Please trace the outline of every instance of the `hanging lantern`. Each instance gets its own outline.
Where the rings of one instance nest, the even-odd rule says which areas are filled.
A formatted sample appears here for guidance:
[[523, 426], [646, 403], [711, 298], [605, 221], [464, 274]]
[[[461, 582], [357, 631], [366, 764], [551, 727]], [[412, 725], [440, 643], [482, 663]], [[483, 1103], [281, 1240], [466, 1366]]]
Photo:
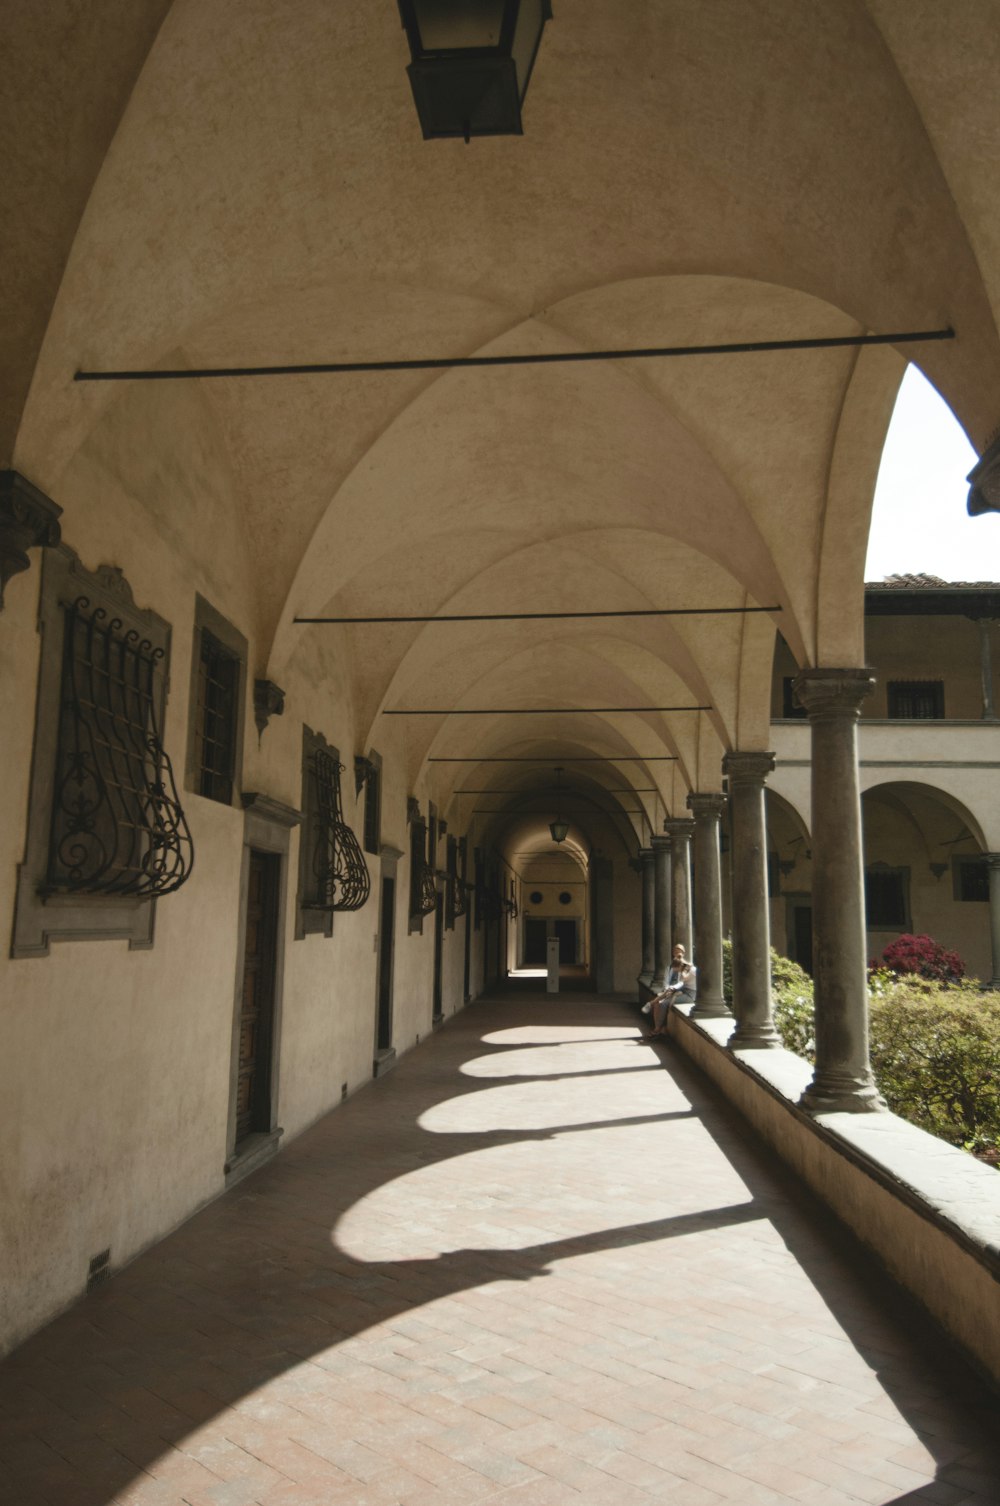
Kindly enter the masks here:
[[550, 0], [399, 0], [401, 18], [413, 59], [407, 69], [424, 138], [462, 137], [468, 143], [473, 136], [523, 134], [521, 111], [545, 22], [552, 17]]
[[550, 833], [554, 842], [558, 844], [566, 839], [569, 829], [569, 823], [562, 819], [558, 813], [561, 803], [560, 799], [562, 766], [556, 767], [557, 785], [556, 795], [557, 811], [556, 819], [549, 826]]

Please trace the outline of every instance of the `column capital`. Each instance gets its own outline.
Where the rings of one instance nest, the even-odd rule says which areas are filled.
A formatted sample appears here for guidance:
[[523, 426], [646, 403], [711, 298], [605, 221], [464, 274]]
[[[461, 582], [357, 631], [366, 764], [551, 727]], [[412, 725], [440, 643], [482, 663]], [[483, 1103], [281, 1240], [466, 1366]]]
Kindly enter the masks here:
[[856, 720], [860, 712], [861, 704], [875, 689], [875, 676], [869, 667], [851, 668], [820, 668], [803, 670], [795, 677], [792, 688], [796, 698], [805, 709], [811, 722], [831, 720]]
[[638, 857], [641, 862], [651, 862], [654, 858], [654, 852], [652, 847], [639, 848]]
[[723, 759], [723, 771], [729, 779], [730, 789], [735, 785], [745, 786], [762, 785], [766, 777], [775, 768], [775, 753], [768, 751], [747, 750], [728, 752]]
[[651, 838], [651, 848], [655, 854], [657, 851], [670, 850], [672, 844], [670, 836], [665, 834], [654, 834]]
[[15, 470], [1, 470], [0, 475], [0, 609], [2, 609], [4, 588], [12, 576], [29, 568], [30, 563], [26, 550], [32, 547], [53, 546], [60, 542], [60, 508]]
[[678, 818], [669, 818], [664, 821], [664, 831], [670, 838], [682, 843], [691, 839], [696, 824], [691, 818], [680, 817]]
[[720, 819], [727, 806], [727, 797], [720, 792], [692, 792], [687, 795], [687, 806], [692, 812], [695, 820], [706, 818]]
[[980, 855], [986, 860], [989, 868], [995, 870], [1000, 869], [1000, 852], [985, 852]]

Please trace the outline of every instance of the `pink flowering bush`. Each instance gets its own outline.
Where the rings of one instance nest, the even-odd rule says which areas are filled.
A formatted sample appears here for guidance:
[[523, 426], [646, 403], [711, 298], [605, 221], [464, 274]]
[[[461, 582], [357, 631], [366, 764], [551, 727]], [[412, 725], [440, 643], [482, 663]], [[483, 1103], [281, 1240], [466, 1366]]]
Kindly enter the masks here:
[[870, 964], [872, 969], [887, 969], [897, 974], [913, 974], [928, 980], [946, 984], [958, 984], [965, 975], [964, 963], [956, 952], [950, 951], [926, 934], [915, 935], [903, 934], [885, 948], [880, 959]]

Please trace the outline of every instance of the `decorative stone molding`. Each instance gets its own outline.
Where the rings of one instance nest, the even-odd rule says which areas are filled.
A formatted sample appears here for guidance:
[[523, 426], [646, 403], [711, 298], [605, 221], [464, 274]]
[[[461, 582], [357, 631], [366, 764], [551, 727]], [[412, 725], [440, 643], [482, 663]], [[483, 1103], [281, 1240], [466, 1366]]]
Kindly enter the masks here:
[[687, 805], [696, 821], [700, 818], [713, 818], [720, 820], [727, 807], [727, 797], [720, 792], [691, 792], [687, 797]]
[[1000, 431], [987, 446], [979, 460], [967, 477], [970, 487], [967, 502], [967, 511], [970, 516], [976, 516], [989, 511], [1000, 511]]
[[694, 819], [681, 817], [679, 818], [667, 818], [663, 824], [664, 832], [674, 840], [682, 844], [690, 840], [694, 832], [695, 826]]
[[875, 677], [868, 667], [855, 668], [814, 668], [801, 671], [793, 681], [793, 691], [796, 698], [806, 711], [811, 722], [859, 717], [862, 703], [875, 689]]
[[360, 794], [361, 789], [366, 785], [376, 771], [376, 765], [372, 760], [362, 755], [354, 755], [354, 774], [356, 795]]
[[262, 792], [250, 791], [242, 791], [241, 802], [245, 810], [251, 812], [262, 819], [277, 826], [291, 829], [302, 822], [302, 812]]
[[4, 603], [4, 591], [9, 580], [16, 574], [27, 570], [31, 564], [26, 550], [33, 547], [52, 547], [60, 542], [61, 532], [58, 520], [62, 510], [15, 470], [2, 470], [0, 474], [0, 611]]
[[420, 811], [419, 801], [413, 796], [407, 798], [407, 824], [418, 822], [422, 819]]
[[723, 770], [729, 781], [730, 791], [736, 785], [746, 786], [762, 785], [767, 775], [775, 769], [775, 753], [768, 751], [733, 751], [724, 755]]
[[272, 716], [282, 716], [285, 706], [285, 692], [272, 681], [265, 679], [255, 679], [254, 684], [253, 701], [255, 722], [260, 740]]

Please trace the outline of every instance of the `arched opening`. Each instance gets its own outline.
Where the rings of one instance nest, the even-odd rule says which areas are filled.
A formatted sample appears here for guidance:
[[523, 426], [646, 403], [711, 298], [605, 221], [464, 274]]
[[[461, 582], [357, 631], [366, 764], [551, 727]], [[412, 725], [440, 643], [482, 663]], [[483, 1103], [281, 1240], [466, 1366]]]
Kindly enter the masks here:
[[941, 789], [918, 782], [898, 781], [869, 788], [862, 797], [865, 861], [867, 926], [870, 956], [875, 957], [899, 934], [929, 934], [962, 957], [969, 975], [986, 979], [992, 976], [988, 875], [981, 825], [964, 804]]

